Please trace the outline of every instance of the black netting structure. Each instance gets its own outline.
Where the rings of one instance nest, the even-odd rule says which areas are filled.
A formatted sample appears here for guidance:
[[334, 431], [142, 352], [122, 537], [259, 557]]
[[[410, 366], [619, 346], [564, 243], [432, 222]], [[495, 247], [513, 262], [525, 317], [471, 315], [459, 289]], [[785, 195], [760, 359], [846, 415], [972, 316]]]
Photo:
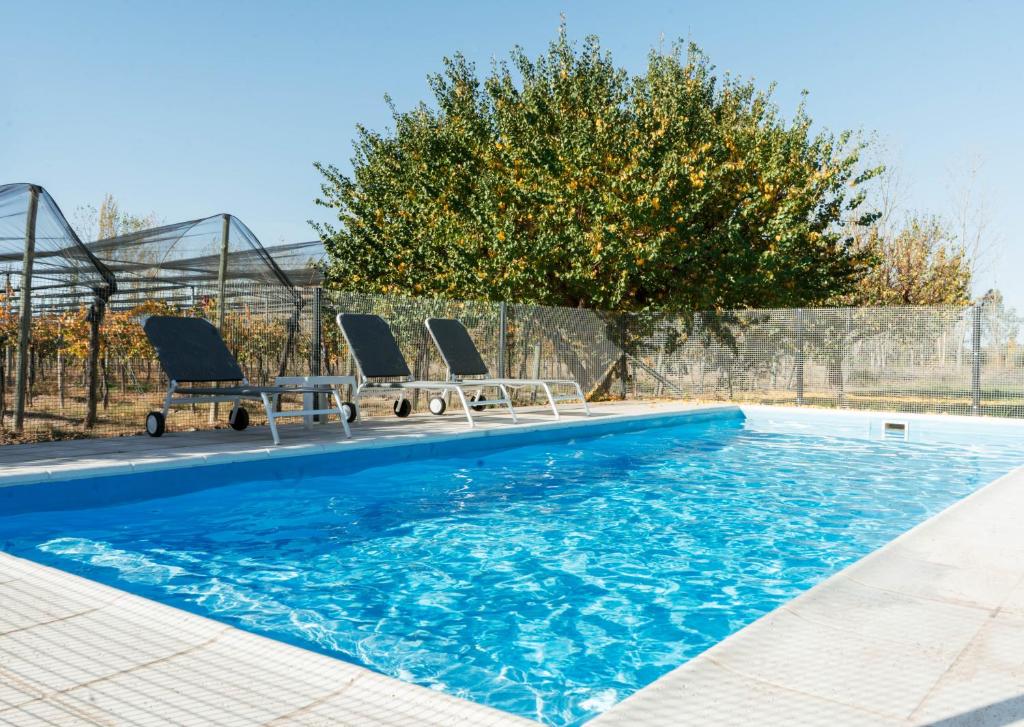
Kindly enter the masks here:
[[115, 276], [78, 237], [49, 193], [38, 185], [20, 183], [0, 185], [0, 272], [7, 295], [20, 295], [24, 280], [26, 253], [31, 246], [30, 291], [38, 298], [44, 298], [56, 305], [63, 299], [68, 300], [68, 307], [76, 307], [84, 295], [107, 301], [116, 291]]
[[294, 284], [251, 230], [238, 218], [228, 213], [136, 231], [90, 243], [87, 248], [111, 270], [120, 282], [121, 293], [117, 304], [122, 306], [150, 298], [175, 303], [186, 302], [199, 291], [213, 286], [244, 282], [258, 285], [267, 295], [276, 295], [286, 300], [295, 300]]
[[315, 287], [323, 284], [323, 268], [326, 258], [326, 252], [320, 240], [284, 244], [267, 247], [267, 251], [294, 285], [301, 287]]
[[[88, 243], [89, 250], [117, 275], [119, 291], [110, 306], [120, 324], [120, 335], [130, 340], [136, 339], [146, 316], [154, 314], [206, 317], [217, 327], [236, 355], [258, 338], [260, 350], [247, 374], [258, 383], [267, 383], [284, 374], [298, 354], [304, 310], [309, 299], [282, 268], [273, 255], [238, 217], [224, 213], [136, 231]], [[294, 264], [296, 272], [302, 272], [307, 259], [317, 251], [300, 253], [290, 246], [288, 264]], [[123, 345], [119, 351], [112, 345], [107, 350], [116, 355], [115, 366], [127, 366], [131, 345]], [[137, 389], [154, 387], [149, 369], [144, 379], [136, 373]], [[217, 421], [218, 411], [216, 403], [210, 409], [209, 424]], [[108, 337], [113, 342], [119, 335], [111, 330]], [[303, 265], [297, 263], [304, 254]]]
[[23, 431], [26, 411], [33, 396], [32, 386], [37, 377], [41, 353], [47, 344], [46, 326], [39, 332], [41, 311], [59, 312], [60, 328], [75, 326], [75, 320], [88, 323], [87, 346], [83, 376], [85, 395], [84, 424], [90, 428], [96, 420], [98, 361], [100, 346], [100, 325], [107, 302], [117, 290], [115, 276], [80, 240], [51, 196], [40, 185], [20, 183], [0, 186], [0, 273], [3, 277], [3, 307], [0, 311], [0, 345], [4, 351], [0, 369], [0, 432], [6, 427], [5, 413], [8, 386], [14, 388], [13, 429], [19, 434]]

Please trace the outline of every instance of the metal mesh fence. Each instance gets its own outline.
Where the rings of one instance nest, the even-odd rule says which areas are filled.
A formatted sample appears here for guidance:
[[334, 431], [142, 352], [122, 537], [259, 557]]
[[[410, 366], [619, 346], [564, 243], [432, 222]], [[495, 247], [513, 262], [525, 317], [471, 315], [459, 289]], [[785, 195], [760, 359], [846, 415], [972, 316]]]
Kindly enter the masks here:
[[[1024, 353], [1018, 343], [1021, 318], [998, 305], [963, 307], [764, 310], [685, 314], [616, 314], [583, 309], [368, 295], [303, 288], [290, 298], [249, 282], [226, 286], [224, 337], [253, 383], [272, 383], [277, 375], [348, 374], [355, 372], [333, 317], [340, 311], [376, 313], [388, 320], [417, 379], [440, 379], [446, 373], [423, 324], [428, 316], [462, 319], [494, 375], [576, 379], [591, 399], [623, 398], [725, 401], [1024, 417]], [[83, 432], [88, 299], [55, 307], [44, 295], [36, 299], [29, 373], [30, 396], [25, 424], [27, 438], [140, 434], [146, 412], [158, 407], [167, 383], [140, 327], [144, 316], [156, 313], [203, 316], [216, 321], [218, 286], [198, 284], [187, 295], [112, 304], [103, 321], [99, 418], [95, 428]], [[173, 430], [226, 426], [224, 406], [214, 421], [208, 405], [175, 411], [167, 425]], [[4, 345], [0, 397], [4, 428], [10, 431], [13, 341]], [[17, 308], [9, 299], [0, 306], [0, 326], [16, 327]], [[388, 414], [391, 406], [384, 400], [366, 399], [365, 414]], [[521, 391], [520, 405], [536, 401], [528, 390]], [[416, 408], [425, 410], [426, 396], [413, 398]], [[253, 423], [263, 423], [259, 413], [250, 407]]]
[[[669, 389], [677, 396], [768, 403], [969, 414], [980, 413], [1017, 416], [1023, 413], [1024, 378], [1021, 370], [1009, 374], [1010, 407], [996, 406], [988, 389], [975, 393], [971, 385], [974, 368], [973, 308], [936, 307], [932, 308], [850, 308], [748, 311], [698, 314], [689, 319], [678, 317], [660, 321], [635, 346], [636, 357], [653, 369], [654, 376], [634, 376], [634, 395], [662, 394]], [[978, 364], [984, 369], [986, 351], [1006, 350], [1014, 344], [1005, 336], [980, 345]], [[988, 394], [976, 403], [975, 394]]]

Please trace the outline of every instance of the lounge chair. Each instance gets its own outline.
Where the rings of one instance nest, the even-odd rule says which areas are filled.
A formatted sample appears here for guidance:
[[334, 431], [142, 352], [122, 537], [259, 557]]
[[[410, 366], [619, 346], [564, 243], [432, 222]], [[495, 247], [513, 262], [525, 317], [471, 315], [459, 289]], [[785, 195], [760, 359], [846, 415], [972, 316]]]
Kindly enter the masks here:
[[[201, 318], [151, 316], [144, 321], [143, 328], [169, 381], [162, 411], [151, 411], [146, 418], [146, 433], [159, 438], [164, 432], [170, 407], [202, 403], [233, 402], [228, 424], [237, 431], [245, 430], [249, 422], [248, 411], [239, 404], [243, 400], [259, 400], [263, 403], [275, 446], [280, 443], [277, 418], [337, 414], [347, 437], [351, 433], [339, 394], [335, 389], [330, 392], [336, 406], [330, 408], [295, 411], [277, 411], [279, 397], [286, 394], [324, 393], [322, 389], [288, 386], [253, 386], [249, 384], [237, 361], [228, 349], [218, 331], [211, 323]], [[235, 385], [180, 388], [181, 384], [197, 382], [239, 382]]]
[[[480, 386], [499, 386], [506, 390], [514, 390], [520, 388], [541, 388], [544, 392], [556, 420], [561, 416], [556, 403], [576, 400], [583, 405], [586, 415], [590, 416], [590, 410], [579, 384], [572, 379], [541, 379], [491, 378], [488, 369], [467, 330], [460, 321], [452, 319], [428, 318], [425, 323], [430, 335], [447, 367], [449, 379], [467, 387]], [[552, 387], [572, 387], [576, 392], [572, 395], [557, 395], [552, 392]]]
[[[369, 392], [383, 393], [392, 396], [398, 394], [392, 409], [398, 417], [408, 417], [412, 410], [412, 403], [404, 397], [407, 390], [423, 390], [436, 394], [455, 393], [461, 401], [469, 427], [474, 427], [473, 411], [480, 411], [489, 406], [506, 406], [514, 422], [517, 418], [507, 391], [500, 383], [492, 386], [500, 392], [500, 398], [488, 400], [478, 396], [476, 400], [470, 401], [463, 386], [455, 381], [429, 381], [415, 380], [387, 323], [377, 315], [342, 313], [336, 319], [355, 362], [358, 373], [358, 384], [354, 395], [357, 417], [362, 395]], [[429, 401], [429, 409], [435, 413], [442, 413], [448, 404], [443, 396], [437, 395]]]

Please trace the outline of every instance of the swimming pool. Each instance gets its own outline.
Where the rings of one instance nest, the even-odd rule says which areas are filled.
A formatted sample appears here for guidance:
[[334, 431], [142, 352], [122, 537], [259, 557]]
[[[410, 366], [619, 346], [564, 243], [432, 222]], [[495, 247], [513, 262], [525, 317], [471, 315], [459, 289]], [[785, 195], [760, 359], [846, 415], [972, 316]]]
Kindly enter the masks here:
[[881, 437], [881, 417], [756, 409], [697, 417], [675, 417], [532, 434], [366, 452], [354, 456], [328, 455], [55, 485], [3, 488], [0, 509], [18, 514], [0, 518], [0, 548], [245, 628], [368, 666], [384, 673], [555, 724], [575, 724], [588, 718], [980, 486], [1024, 462], [1017, 441], [1021, 428], [920, 418], [912, 420], [909, 441]]

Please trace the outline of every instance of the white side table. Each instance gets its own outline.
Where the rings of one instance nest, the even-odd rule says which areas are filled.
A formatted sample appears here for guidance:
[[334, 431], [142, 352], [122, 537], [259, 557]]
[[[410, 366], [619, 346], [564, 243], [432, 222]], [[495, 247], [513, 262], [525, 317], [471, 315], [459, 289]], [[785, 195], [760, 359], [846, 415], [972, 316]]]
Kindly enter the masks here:
[[[357, 384], [354, 376], [280, 376], [275, 379], [275, 383], [279, 385], [295, 385], [308, 386], [321, 390], [326, 394], [330, 394], [331, 389], [338, 388], [340, 397], [340, 387], [347, 385], [352, 387], [353, 392]], [[303, 409], [310, 410], [314, 408], [313, 393], [303, 393]], [[312, 415], [303, 416], [305, 428], [310, 428], [314, 422]], [[323, 423], [323, 419], [318, 423]]]

